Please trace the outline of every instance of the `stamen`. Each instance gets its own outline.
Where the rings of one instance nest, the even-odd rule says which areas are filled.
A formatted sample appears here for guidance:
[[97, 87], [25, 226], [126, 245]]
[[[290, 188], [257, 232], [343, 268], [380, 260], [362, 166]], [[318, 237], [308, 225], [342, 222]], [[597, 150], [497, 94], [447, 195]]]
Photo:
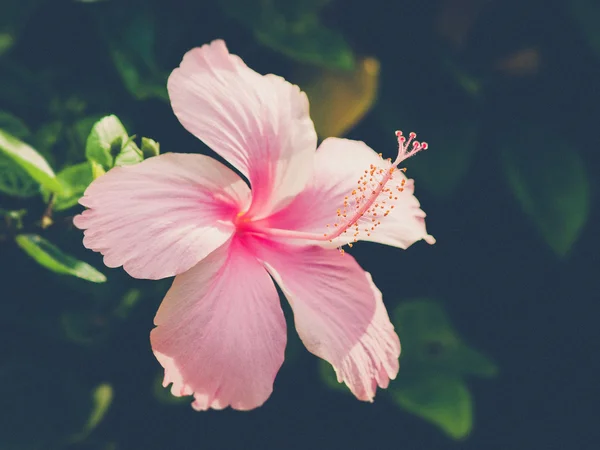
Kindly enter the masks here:
[[[334, 239], [347, 231], [350, 227], [355, 227], [354, 239], [360, 234], [359, 223], [365, 219], [373, 226], [364, 229], [368, 237], [380, 223], [377, 211], [381, 211], [384, 217], [389, 215], [395, 204], [387, 204], [386, 199], [392, 203], [398, 200], [398, 195], [392, 195], [392, 190], [386, 187], [389, 181], [393, 179], [395, 170], [407, 171], [405, 168], [397, 169], [400, 163], [428, 147], [427, 142], [420, 142], [416, 140], [417, 134], [411, 131], [408, 141], [401, 131], [396, 131], [398, 146], [398, 154], [395, 160], [384, 159], [380, 153], [379, 156], [385, 166], [381, 167], [371, 164], [358, 181], [358, 189], [353, 189], [349, 196], [344, 197], [344, 207], [354, 205], [354, 213], [349, 217], [345, 213], [343, 222], [338, 224], [338, 230], [328, 235], [329, 239]], [[404, 177], [396, 187], [398, 192], [403, 192], [406, 181]], [[340, 213], [338, 209], [338, 218]]]
[[[353, 228], [353, 242], [357, 242], [359, 235], [362, 231], [358, 221], [368, 236], [381, 224], [381, 217], [388, 216], [399, 198], [397, 192], [403, 192], [406, 184], [406, 179], [402, 178], [396, 186], [386, 187], [393, 178], [397, 170], [405, 172], [407, 168], [398, 168], [399, 164], [419, 152], [428, 148], [428, 143], [416, 140], [417, 134], [411, 131], [407, 140], [401, 131], [396, 131], [398, 146], [398, 155], [392, 163], [390, 159], [383, 159], [382, 153], [379, 155], [382, 168], [371, 163], [369, 168], [365, 170], [357, 182], [356, 186], [344, 199], [342, 208], [336, 210], [337, 221], [332, 225], [326, 225], [328, 232], [322, 235], [309, 233], [275, 229], [264, 229], [265, 234], [292, 238], [322, 241], [332, 241]], [[340, 251], [343, 255], [344, 251], [340, 246]]]

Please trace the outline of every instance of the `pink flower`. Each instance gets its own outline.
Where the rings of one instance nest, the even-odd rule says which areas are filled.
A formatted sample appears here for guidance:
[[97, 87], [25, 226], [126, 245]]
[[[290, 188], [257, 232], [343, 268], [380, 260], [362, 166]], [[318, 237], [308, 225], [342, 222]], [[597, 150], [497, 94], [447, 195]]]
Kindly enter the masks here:
[[427, 145], [407, 140], [398, 132], [399, 154], [395, 162], [384, 160], [362, 142], [329, 137], [316, 149], [317, 140], [306, 95], [279, 76], [258, 74], [246, 66], [239, 57], [229, 54], [223, 40], [189, 51], [169, 78], [168, 89], [174, 112], [185, 128], [221, 155], [248, 180], [252, 190], [238, 174], [216, 160], [200, 154], [163, 154], [133, 166], [115, 168], [92, 183], [79, 203], [89, 208], [73, 220], [76, 226], [85, 230], [84, 246], [103, 254], [107, 267], [122, 266], [134, 278], [157, 279], [176, 276], [157, 313], [151, 336], [152, 349], [165, 370], [164, 385], [172, 384], [173, 396], [194, 395], [194, 409], [225, 408], [248, 410], [262, 405], [272, 392], [274, 379], [284, 359], [286, 326], [273, 280], [278, 284], [293, 308], [296, 330], [309, 351], [333, 364], [339, 381], [344, 381], [359, 400], [372, 401], [378, 384], [384, 389], [399, 370], [400, 343], [383, 304], [381, 292], [352, 256], [342, 254], [335, 248], [361, 239], [406, 248], [419, 239], [435, 242], [425, 229], [423, 212], [413, 194], [413, 184], [395, 166]]

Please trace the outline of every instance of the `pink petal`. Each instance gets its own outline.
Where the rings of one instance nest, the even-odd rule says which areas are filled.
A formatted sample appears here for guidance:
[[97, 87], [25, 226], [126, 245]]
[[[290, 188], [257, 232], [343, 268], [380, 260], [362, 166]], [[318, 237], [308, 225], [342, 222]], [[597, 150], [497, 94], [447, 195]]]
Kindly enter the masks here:
[[158, 360], [165, 369], [164, 387], [173, 382], [171, 391], [174, 396], [194, 395], [195, 399], [192, 405], [196, 410], [221, 409], [228, 406], [240, 410], [249, 410], [262, 405], [271, 394], [275, 377], [284, 359], [286, 336], [285, 322], [275, 287], [264, 267], [234, 238], [230, 245], [224, 245], [186, 273], [177, 276], [161, 305], [154, 320], [156, 327], [151, 333], [152, 348]]
[[308, 98], [299, 88], [274, 75], [262, 76], [246, 66], [239, 57], [229, 54], [224, 42], [219, 40], [189, 51], [184, 57], [179, 68], [173, 71], [168, 81], [168, 90], [174, 112], [185, 128], [222, 156], [250, 180], [253, 192], [253, 203], [250, 213], [255, 218], [262, 216], [286, 204], [303, 189], [312, 174], [313, 159], [316, 146], [316, 133], [309, 115]]
[[[327, 138], [318, 148], [315, 159], [315, 170], [312, 182], [291, 204], [268, 219], [269, 226], [273, 228], [310, 232], [320, 235], [330, 232], [341, 219], [337, 215], [337, 211], [343, 208], [345, 197], [352, 198], [352, 191], [356, 189], [358, 180], [372, 164], [378, 167], [383, 167], [385, 163], [374, 151], [363, 142], [336, 138]], [[384, 198], [389, 203], [395, 205], [384, 218], [385, 208], [378, 215], [366, 214], [360, 221], [358, 240], [372, 241], [405, 249], [418, 240], [424, 239], [429, 243], [434, 243], [435, 239], [427, 233], [424, 219], [426, 215], [420, 208], [420, 203], [413, 194], [414, 186], [413, 180], [406, 180], [401, 193], [394, 190], [406, 178], [401, 171], [396, 171], [393, 179], [388, 184], [395, 192], [394, 199]], [[334, 240], [331, 246], [335, 247], [353, 241], [355, 228], [351, 227], [347, 233]], [[373, 231], [371, 228], [375, 222], [380, 222]]]
[[294, 311], [296, 329], [308, 350], [332, 364], [340, 382], [344, 381], [359, 400], [372, 401], [377, 385], [386, 388], [390, 379], [394, 379], [399, 369], [400, 342], [388, 317], [380, 292], [373, 283], [370, 275], [361, 268], [352, 256], [346, 254], [342, 255], [339, 251], [315, 246], [308, 247], [290, 246], [274, 242], [261, 241], [255, 249], [288, 299]]
[[250, 192], [243, 180], [232, 171], [214, 159], [201, 155], [179, 154], [163, 154], [134, 165], [114, 168], [93, 182], [80, 200], [81, 204], [89, 208], [73, 220], [77, 227], [85, 230], [83, 243], [88, 248], [103, 254], [105, 264], [109, 267], [123, 266], [130, 275], [137, 278], [159, 279], [184, 272], [228, 240], [234, 231], [232, 220], [238, 212], [245, 209], [250, 201]]

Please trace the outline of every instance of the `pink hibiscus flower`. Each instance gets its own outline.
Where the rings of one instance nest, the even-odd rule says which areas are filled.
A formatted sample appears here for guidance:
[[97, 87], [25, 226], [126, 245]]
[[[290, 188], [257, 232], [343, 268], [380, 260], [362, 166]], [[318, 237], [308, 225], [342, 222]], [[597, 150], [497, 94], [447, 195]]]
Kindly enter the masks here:
[[286, 325], [273, 279], [278, 284], [293, 308], [296, 330], [309, 351], [328, 361], [358, 399], [372, 402], [378, 384], [384, 389], [399, 370], [400, 342], [370, 274], [361, 269], [353, 257], [335, 248], [361, 239], [406, 248], [419, 239], [435, 242], [425, 229], [424, 214], [413, 194], [413, 184], [395, 166], [426, 146], [398, 134], [399, 150], [397, 161], [384, 160], [364, 143], [345, 139], [328, 138], [316, 150], [317, 138], [309, 113], [308, 98], [299, 88], [274, 75], [261, 75], [250, 69], [219, 40], [188, 52], [169, 78], [168, 89], [174, 112], [185, 128], [221, 155], [247, 179], [251, 187], [234, 171], [206, 155], [166, 153], [132, 166], [114, 168], [91, 184], [79, 202], [88, 208], [73, 221], [78, 228], [84, 229], [84, 246], [103, 254], [107, 267], [122, 267], [134, 278], [157, 279], [176, 276], [157, 313], [151, 335], [152, 350], [165, 370], [164, 385], [172, 384], [173, 396], [194, 395], [193, 407], [198, 410], [230, 407], [244, 411], [262, 405], [271, 394], [275, 377], [284, 360]]

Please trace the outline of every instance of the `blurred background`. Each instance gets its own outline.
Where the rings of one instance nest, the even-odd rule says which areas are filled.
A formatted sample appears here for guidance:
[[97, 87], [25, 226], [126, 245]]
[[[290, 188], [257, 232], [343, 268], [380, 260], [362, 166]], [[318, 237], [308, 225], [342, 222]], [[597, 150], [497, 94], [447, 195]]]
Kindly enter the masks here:
[[[598, 280], [598, 190], [600, 102], [600, 4], [595, 0], [195, 0], [98, 1], [4, 0], [0, 2], [0, 295], [0, 450], [234, 449], [597, 449], [597, 408]], [[406, 251], [361, 242], [350, 251], [378, 284], [403, 345], [400, 374], [387, 391], [379, 390], [374, 404], [359, 402], [334, 380], [331, 368], [306, 351], [290, 325], [286, 359], [269, 401], [255, 412], [192, 411], [189, 398], [175, 399], [160, 384], [163, 371], [151, 352], [148, 338], [155, 312], [171, 281], [140, 281], [103, 266], [101, 257], [83, 248], [82, 233], [70, 224], [80, 209], [76, 201], [93, 178], [114, 165], [133, 163], [159, 152], [212, 152], [180, 126], [167, 101], [166, 78], [187, 50], [220, 37], [257, 72], [283, 75], [307, 92], [319, 137], [344, 136], [363, 141], [386, 157], [396, 155], [395, 130], [416, 131], [431, 148], [406, 164], [437, 244], [418, 243]], [[100, 119], [114, 135], [99, 136]]]

